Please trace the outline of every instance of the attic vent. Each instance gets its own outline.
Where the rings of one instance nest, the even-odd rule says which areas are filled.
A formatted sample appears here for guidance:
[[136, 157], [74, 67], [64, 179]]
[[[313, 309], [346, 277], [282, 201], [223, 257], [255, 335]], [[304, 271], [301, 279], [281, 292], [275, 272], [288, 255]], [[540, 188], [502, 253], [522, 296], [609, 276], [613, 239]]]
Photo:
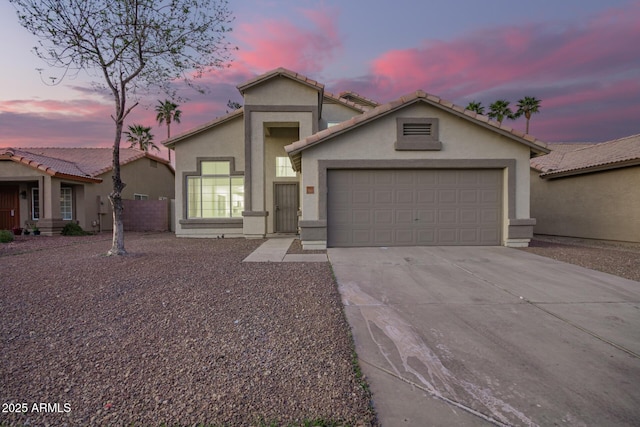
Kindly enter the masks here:
[[400, 117], [396, 118], [397, 126], [397, 139], [395, 143], [395, 150], [400, 151], [436, 151], [442, 149], [442, 144], [439, 140], [439, 122], [438, 118], [419, 117]]
[[424, 136], [428, 137], [432, 135], [432, 123], [403, 123], [403, 136]]

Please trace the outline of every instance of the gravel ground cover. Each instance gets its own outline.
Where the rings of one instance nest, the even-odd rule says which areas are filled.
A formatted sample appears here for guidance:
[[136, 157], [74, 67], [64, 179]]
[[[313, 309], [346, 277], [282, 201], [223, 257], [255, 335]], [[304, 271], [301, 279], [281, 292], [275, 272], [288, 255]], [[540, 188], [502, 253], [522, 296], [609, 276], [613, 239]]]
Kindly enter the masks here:
[[551, 236], [535, 236], [528, 248], [520, 248], [522, 250], [558, 260], [626, 278], [631, 280], [640, 281], [640, 243], [613, 242], [585, 239]]
[[329, 263], [241, 263], [242, 259], [263, 242], [259, 240], [231, 239], [178, 239], [170, 234], [128, 234], [126, 239], [127, 257], [104, 257], [110, 246], [110, 236], [62, 237], [26, 237], [0, 247], [0, 400], [0, 425], [53, 426], [134, 425], [138, 426], [179, 425], [301, 425], [317, 420], [319, 425], [376, 425], [369, 403], [370, 397], [364, 383], [355, 372], [352, 341]]

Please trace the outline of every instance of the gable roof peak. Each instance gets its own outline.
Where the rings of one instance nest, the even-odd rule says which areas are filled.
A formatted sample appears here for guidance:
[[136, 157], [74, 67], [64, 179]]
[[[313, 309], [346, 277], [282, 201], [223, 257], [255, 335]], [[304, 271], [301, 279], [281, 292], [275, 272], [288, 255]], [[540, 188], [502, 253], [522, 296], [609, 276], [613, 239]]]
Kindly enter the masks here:
[[255, 77], [235, 87], [244, 95], [245, 91], [253, 87], [261, 84], [275, 77], [286, 77], [315, 89], [322, 93], [324, 90], [324, 85], [303, 75], [290, 70], [283, 67], [279, 67]]

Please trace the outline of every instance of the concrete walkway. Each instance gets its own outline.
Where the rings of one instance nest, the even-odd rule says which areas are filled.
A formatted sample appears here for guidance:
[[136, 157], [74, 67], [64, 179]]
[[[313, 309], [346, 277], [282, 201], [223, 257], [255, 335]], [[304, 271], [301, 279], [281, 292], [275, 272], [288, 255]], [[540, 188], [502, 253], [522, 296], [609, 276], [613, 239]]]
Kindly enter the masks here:
[[328, 252], [352, 331], [361, 368], [372, 390], [374, 406], [382, 426], [564, 425], [569, 426], [637, 426], [640, 415], [640, 283], [512, 249], [499, 247], [408, 247], [404, 248], [331, 248]]
[[270, 238], [242, 261], [245, 262], [328, 262], [327, 254], [286, 254], [294, 239], [292, 236], [287, 238]]

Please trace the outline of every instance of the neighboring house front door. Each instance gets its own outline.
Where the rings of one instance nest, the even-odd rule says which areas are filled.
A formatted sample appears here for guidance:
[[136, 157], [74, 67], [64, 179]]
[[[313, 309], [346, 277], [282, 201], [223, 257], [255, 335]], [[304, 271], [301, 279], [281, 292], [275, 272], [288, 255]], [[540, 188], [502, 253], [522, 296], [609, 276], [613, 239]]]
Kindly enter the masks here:
[[0, 229], [10, 229], [20, 226], [19, 201], [19, 190], [18, 186], [0, 186]]
[[275, 233], [293, 233], [297, 232], [298, 210], [298, 183], [275, 183]]

